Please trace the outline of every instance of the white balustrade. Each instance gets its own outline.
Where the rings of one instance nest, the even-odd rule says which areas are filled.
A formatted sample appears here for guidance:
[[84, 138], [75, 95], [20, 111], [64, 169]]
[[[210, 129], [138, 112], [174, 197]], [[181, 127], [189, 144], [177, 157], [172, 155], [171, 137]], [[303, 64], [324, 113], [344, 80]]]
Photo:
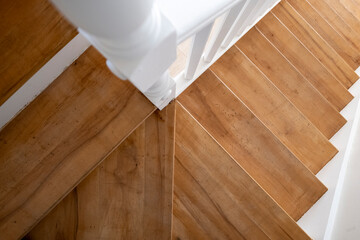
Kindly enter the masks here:
[[[160, 109], [164, 107], [196, 79], [238, 39], [237, 33], [242, 34], [281, 0], [215, 0], [211, 1], [203, 0], [130, 0], [105, 0], [101, 1], [93, 0], [52, 0], [58, 8], [79, 30], [107, 59], [107, 65], [112, 72], [120, 78], [129, 80]], [[167, 72], [170, 66], [176, 59], [176, 46], [189, 37], [193, 37], [186, 66], [183, 72], [172, 79]], [[216, 33], [210, 36], [215, 19], [226, 14], [224, 21]], [[206, 53], [204, 57], [204, 48]]]

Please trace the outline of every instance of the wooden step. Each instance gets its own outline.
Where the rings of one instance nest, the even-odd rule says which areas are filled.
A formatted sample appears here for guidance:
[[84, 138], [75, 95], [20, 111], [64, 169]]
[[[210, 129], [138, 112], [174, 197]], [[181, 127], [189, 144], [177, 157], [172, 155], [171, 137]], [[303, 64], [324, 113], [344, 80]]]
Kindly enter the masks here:
[[360, 9], [359, 11], [360, 4], [359, 0], [340, 0], [341, 3], [346, 6], [347, 9], [352, 12], [357, 19], [360, 20]]
[[330, 138], [347, 122], [338, 111], [301, 75], [277, 50], [257, 29], [253, 28], [243, 37], [235, 45], [260, 69], [275, 86], [298, 108], [327, 138]]
[[[178, 100], [189, 112], [206, 130], [244, 169], [293, 219], [297, 220], [322, 196], [326, 189], [318, 180], [264, 125], [212, 72], [207, 71], [181, 95]], [[180, 126], [176, 127], [181, 130]], [[177, 123], [180, 124], [178, 119]]]
[[327, 44], [325, 40], [319, 36], [317, 32], [296, 12], [288, 2], [283, 1], [272, 10], [272, 13], [286, 26], [288, 30], [292, 32], [301, 43], [324, 65], [336, 78], [339, 81], [347, 88], [351, 87], [359, 78], [353, 70], [335, 50]]
[[247, 106], [279, 139], [292, 152], [315, 174], [337, 153], [336, 149], [318, 129], [292, 105], [289, 101], [256, 67], [242, 52], [235, 47], [231, 47], [211, 68], [215, 73]]
[[16, 239], [22, 236], [65, 196], [87, 175], [140, 124], [156, 109], [139, 91], [128, 82], [119, 80], [107, 69], [104, 58], [94, 49], [90, 48], [66, 70], [39, 96], [11, 122], [0, 132], [0, 239]]
[[[329, 6], [325, 0], [320, 1], [318, 0], [305, 0], [308, 1], [329, 24], [344, 38], [347, 40], [348, 44], [349, 44], [355, 48], [359, 53], [360, 51], [360, 37], [359, 33], [355, 32], [333, 9]], [[351, 2], [352, 0], [348, 1]]]
[[0, 11], [1, 20], [0, 27], [0, 60], [1, 64], [0, 73], [1, 78], [0, 85], [0, 106], [17, 90], [51, 58], [71, 40], [77, 33], [76, 29], [69, 24], [58, 12], [49, 1], [39, 0], [26, 1], [16, 0], [10, 1], [2, 1]]
[[279, 50], [310, 83], [339, 111], [343, 109], [353, 98], [351, 94], [347, 90], [306, 48], [298, 41], [272, 13], [267, 14], [256, 26], [269, 41]]
[[26, 239], [40, 240], [57, 239], [57, 236], [62, 236], [62, 239], [146, 239], [150, 235], [152, 239], [167, 240], [171, 238], [173, 179], [175, 104], [172, 103], [161, 111], [156, 111], [142, 124], [113, 152], [105, 159], [103, 163], [87, 177], [45, 218], [27, 235]]
[[322, 17], [307, 1], [291, 0], [287, 0], [291, 5], [317, 32], [341, 57], [351, 66], [354, 71], [360, 66], [360, 52], [353, 47], [349, 44], [347, 42], [342, 36], [329, 25], [327, 21], [325, 21]]
[[174, 179], [174, 216], [173, 239], [310, 239], [302, 230], [266, 193], [248, 174], [243, 168], [234, 161], [189, 114], [183, 107], [177, 104], [177, 116]]
[[[360, 33], [360, 21], [355, 15], [353, 12], [351, 12], [352, 7], [350, 5], [347, 9], [346, 5], [348, 5], [341, 2], [343, 1], [337, 0], [325, 0], [328, 4], [329, 6], [333, 8], [333, 9], [356, 33]], [[358, 9], [359, 6], [360, 5], [356, 5]]]

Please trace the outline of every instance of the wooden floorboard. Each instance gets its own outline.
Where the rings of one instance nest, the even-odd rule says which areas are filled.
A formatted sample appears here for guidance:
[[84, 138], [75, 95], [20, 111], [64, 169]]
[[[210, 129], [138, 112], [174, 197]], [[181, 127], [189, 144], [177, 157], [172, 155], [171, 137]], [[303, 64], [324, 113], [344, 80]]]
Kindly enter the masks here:
[[298, 41], [272, 13], [270, 13], [263, 18], [256, 26], [260, 31], [297, 69], [338, 111], [342, 110], [353, 98], [351, 94], [347, 90], [321, 63], [317, 58], [313, 55]]
[[333, 9], [331, 6], [329, 6], [325, 0], [305, 0], [310, 3], [327, 22], [345, 39], [347, 40], [348, 44], [349, 44], [355, 48], [359, 53], [360, 51], [360, 37], [359, 33], [354, 31]]
[[328, 4], [352, 29], [354, 31], [357, 33], [360, 33], [360, 20], [356, 17], [354, 13], [350, 11], [351, 7], [347, 8], [340, 0], [325, 0]]
[[62, 201], [25, 237], [29, 240], [37, 240], [60, 239], [85, 239], [146, 239], [150, 237], [152, 239], [167, 240], [171, 238], [173, 179], [175, 108], [176, 104], [172, 103], [161, 111], [156, 111], [142, 124], [86, 178]]
[[322, 195], [326, 189], [319, 181], [264, 125], [232, 92], [211, 72], [207, 71], [180, 96], [178, 100], [190, 113], [245, 170], [253, 179], [292, 217], [297, 221]]
[[257, 29], [253, 28], [243, 37], [235, 45], [261, 70], [276, 87], [299, 109], [327, 138], [331, 138], [346, 122], [345, 118], [306, 80], [287, 60], [284, 56], [281, 55], [277, 50]]
[[77, 194], [76, 190], [74, 190], [60, 202], [46, 217], [37, 224], [35, 228], [30, 231], [22, 240], [44, 240], [57, 239], [76, 240], [77, 233], [78, 227], [78, 207]]
[[70, 25], [52, 5], [50, 1], [46, 0], [35, 0], [29, 1], [14, 0], [10, 1], [1, 1], [0, 14], [1, 18], [0, 27], [0, 63], [1, 61], [0, 74], [1, 78], [0, 85], [0, 106], [35, 73], [52, 57], [70, 41], [77, 33], [76, 29]]
[[282, 2], [273, 9], [272, 12], [297, 38], [336, 78], [339, 81], [347, 88], [350, 88], [359, 78], [352, 68], [348, 65], [340, 55], [329, 45], [326, 42], [292, 7], [287, 1]]
[[[266, 193], [201, 127], [181, 106], [177, 104], [177, 115], [174, 182], [175, 201], [174, 208], [174, 228], [173, 239], [195, 239], [199, 236], [211, 239], [310, 239], [302, 230]], [[181, 238], [193, 232], [197, 234], [188, 238]]]
[[323, 19], [321, 15], [306, 1], [292, 0], [287, 0], [291, 5], [317, 32], [341, 57], [350, 65], [353, 70], [356, 70], [360, 65], [360, 53], [353, 47], [349, 44], [347, 42], [339, 33], [332, 28], [327, 21]]
[[130, 82], [118, 80], [106, 67], [105, 60], [94, 48], [90, 48], [66, 70], [37, 98], [0, 132], [0, 239], [17, 239], [27, 232], [33, 226], [103, 160], [139, 125], [156, 109]]
[[317, 173], [338, 151], [316, 127], [275, 87], [243, 53], [234, 46], [226, 52], [211, 68], [215, 73], [247, 106], [279, 139], [286, 146], [314, 173]]

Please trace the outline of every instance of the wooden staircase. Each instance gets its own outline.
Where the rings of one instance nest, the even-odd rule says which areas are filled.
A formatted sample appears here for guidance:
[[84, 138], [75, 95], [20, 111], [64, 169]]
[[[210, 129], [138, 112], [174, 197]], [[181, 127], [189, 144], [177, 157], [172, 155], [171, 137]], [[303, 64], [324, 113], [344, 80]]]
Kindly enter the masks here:
[[[183, 239], [311, 239], [296, 223], [323, 195], [327, 189], [315, 176], [333, 157], [338, 151], [328, 140], [347, 122], [339, 112], [354, 98], [348, 90], [359, 78], [354, 71], [360, 66], [360, 48], [359, 44], [360, 12], [353, 5], [360, 6], [359, 0], [283, 0], [172, 103], [160, 112], [137, 90], [128, 82], [117, 79], [106, 67], [104, 58], [93, 48], [89, 48], [43, 92], [7, 125], [0, 132], [0, 239]], [[23, 7], [20, 0], [6, 2], [0, 11], [5, 20], [0, 27], [0, 49], [3, 53], [0, 58], [5, 64], [0, 70], [1, 81], [0, 104], [4, 103], [32, 74], [38, 70], [60, 49], [75, 36], [76, 31], [45, 1], [35, 0]], [[24, 41], [10, 41], [25, 35]], [[21, 16], [15, 9], [22, 9]]]

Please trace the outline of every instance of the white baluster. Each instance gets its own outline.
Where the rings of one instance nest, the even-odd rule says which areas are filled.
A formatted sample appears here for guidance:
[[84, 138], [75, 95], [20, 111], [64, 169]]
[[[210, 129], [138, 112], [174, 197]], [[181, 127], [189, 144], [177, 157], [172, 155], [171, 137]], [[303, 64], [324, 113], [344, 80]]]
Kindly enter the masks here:
[[241, 1], [241, 2], [233, 7], [229, 12], [220, 29], [212, 43], [211, 43], [209, 51], [205, 54], [205, 59], [204, 57], [205, 62], [211, 62], [226, 36], [238, 17], [240, 12], [244, 6], [245, 5], [245, 1]]
[[239, 16], [233, 26], [222, 45], [222, 47], [226, 47], [230, 45], [231, 42], [235, 37], [239, 29], [241, 28], [245, 21], [248, 17], [252, 10], [255, 6], [257, 0], [246, 0], [244, 6], [239, 14]]
[[253, 24], [255, 19], [259, 16], [259, 11], [262, 7], [264, 3], [264, 1], [259, 0], [255, 0], [253, 4], [254, 4], [250, 12], [249, 10], [249, 14], [248, 16], [239, 30], [238, 29], [237, 36], [238, 36], [242, 35], [247, 28], [252, 24]]
[[203, 54], [204, 49], [214, 23], [213, 21], [212, 23], [207, 26], [204, 28], [194, 36], [191, 46], [190, 51], [190, 55], [187, 60], [186, 68], [185, 73], [185, 79], [189, 80], [193, 78], [194, 76], [200, 61]]

